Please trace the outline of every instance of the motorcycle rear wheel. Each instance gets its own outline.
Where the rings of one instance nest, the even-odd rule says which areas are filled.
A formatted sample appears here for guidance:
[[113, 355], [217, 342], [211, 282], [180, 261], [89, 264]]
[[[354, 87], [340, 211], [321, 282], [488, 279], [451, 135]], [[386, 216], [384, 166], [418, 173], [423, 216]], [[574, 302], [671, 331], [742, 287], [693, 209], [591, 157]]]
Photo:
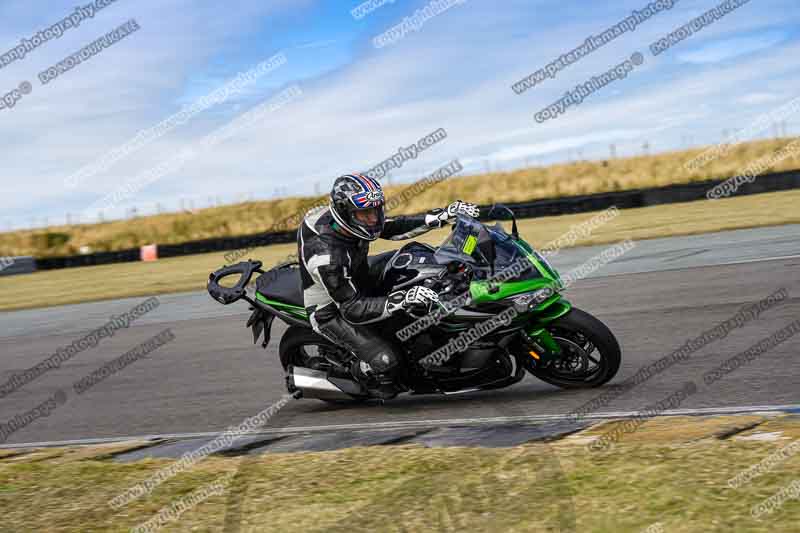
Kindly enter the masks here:
[[[290, 326], [281, 338], [279, 349], [279, 356], [283, 367], [286, 371], [289, 365], [308, 368], [316, 370], [326, 370], [325, 366], [319, 366], [322, 362], [321, 352], [328, 351], [336, 351], [340, 349], [328, 340], [310, 329], [297, 326]], [[353, 397], [352, 400], [320, 400], [327, 403], [337, 405], [350, 405], [364, 402], [368, 398], [361, 398]], [[347, 377], [352, 380], [352, 375]]]

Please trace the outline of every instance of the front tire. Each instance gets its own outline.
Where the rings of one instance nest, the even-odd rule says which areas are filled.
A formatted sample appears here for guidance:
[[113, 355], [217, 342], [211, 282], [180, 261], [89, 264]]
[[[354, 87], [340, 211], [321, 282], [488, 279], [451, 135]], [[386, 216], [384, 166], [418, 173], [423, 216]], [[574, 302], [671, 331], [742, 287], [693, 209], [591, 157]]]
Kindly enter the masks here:
[[551, 323], [547, 329], [561, 347], [564, 354], [560, 359], [543, 368], [528, 368], [529, 372], [538, 378], [553, 385], [567, 389], [592, 388], [598, 387], [610, 381], [618, 372], [621, 362], [621, 349], [616, 338], [605, 324], [590, 314], [574, 307], [570, 312]]

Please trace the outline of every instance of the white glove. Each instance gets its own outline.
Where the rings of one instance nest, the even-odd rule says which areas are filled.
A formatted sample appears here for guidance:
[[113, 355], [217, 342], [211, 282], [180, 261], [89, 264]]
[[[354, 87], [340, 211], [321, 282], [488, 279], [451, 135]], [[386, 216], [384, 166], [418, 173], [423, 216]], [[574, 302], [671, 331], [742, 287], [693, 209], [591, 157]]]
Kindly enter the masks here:
[[441, 227], [446, 224], [454, 222], [458, 214], [469, 216], [473, 218], [478, 218], [480, 214], [479, 208], [476, 204], [468, 203], [459, 200], [450, 204], [446, 209], [436, 209], [426, 216], [426, 224], [431, 227]]
[[388, 296], [387, 305], [387, 311], [391, 314], [400, 310], [408, 310], [421, 307], [427, 309], [429, 309], [440, 301], [437, 293], [429, 288], [422, 286], [416, 286], [406, 291], [396, 291]]
[[459, 200], [450, 204], [447, 208], [446, 211], [450, 220], [451, 221], [456, 218], [456, 215], [461, 214], [474, 218], [478, 218], [480, 214], [478, 206], [475, 204], [463, 202]]
[[404, 304], [406, 307], [420, 305], [428, 306], [439, 302], [439, 296], [435, 291], [423, 286], [415, 286], [405, 293]]

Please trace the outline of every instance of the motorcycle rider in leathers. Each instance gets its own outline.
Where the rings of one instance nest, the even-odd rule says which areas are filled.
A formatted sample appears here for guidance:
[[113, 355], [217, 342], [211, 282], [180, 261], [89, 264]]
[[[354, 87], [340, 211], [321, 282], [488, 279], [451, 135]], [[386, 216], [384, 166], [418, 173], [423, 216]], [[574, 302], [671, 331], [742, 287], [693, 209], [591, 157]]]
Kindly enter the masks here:
[[457, 201], [442, 209], [435, 209], [424, 215], [385, 218], [384, 209], [385, 200], [381, 186], [376, 180], [361, 174], [350, 174], [335, 179], [328, 207], [317, 208], [307, 213], [298, 231], [298, 243], [304, 302], [314, 331], [354, 354], [352, 373], [374, 397], [388, 399], [397, 395], [396, 378], [400, 361], [393, 343], [383, 338], [373, 330], [374, 326], [395, 313], [422, 308], [430, 309], [438, 300], [438, 295], [427, 287], [419, 286], [385, 295], [376, 294], [379, 279], [389, 257], [370, 266], [368, 260], [369, 243], [379, 238], [394, 240], [410, 239], [454, 221], [458, 213], [476, 217], [480, 214], [477, 205]]

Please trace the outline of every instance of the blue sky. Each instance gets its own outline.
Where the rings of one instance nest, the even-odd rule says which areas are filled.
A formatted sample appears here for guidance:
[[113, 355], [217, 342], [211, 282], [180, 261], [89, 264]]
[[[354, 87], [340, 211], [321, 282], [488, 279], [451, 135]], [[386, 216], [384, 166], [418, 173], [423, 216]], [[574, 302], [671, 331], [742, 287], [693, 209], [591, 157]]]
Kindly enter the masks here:
[[[349, 13], [360, 1], [293, 0], [217, 2], [198, 0], [118, 0], [91, 19], [0, 70], [0, 96], [29, 80], [34, 89], [11, 109], [0, 110], [1, 189], [0, 230], [64, 222], [66, 213], [78, 214], [120, 186], [291, 85], [300, 86], [303, 96], [143, 189], [104, 215], [108, 218], [122, 217], [131, 206], [148, 215], [159, 204], [174, 211], [184, 202], [201, 208], [217, 197], [228, 203], [244, 197], [269, 198], [278, 190], [300, 195], [327, 188], [338, 174], [367, 169], [437, 128], [446, 128], [449, 137], [394, 173], [393, 180], [411, 181], [457, 157], [469, 171], [565, 161], [577, 150], [586, 158], [607, 158], [612, 142], [620, 155], [639, 153], [646, 141], [654, 152], [717, 142], [723, 131], [745, 127], [757, 117], [800, 95], [800, 7], [796, 0], [754, 0], [657, 57], [648, 54], [647, 45], [719, 3], [712, 0], [683, 0], [521, 96], [511, 91], [510, 85], [649, 3], [645, 0], [606, 3], [583, 0], [464, 0], [390, 46], [375, 49], [371, 40], [430, 1], [393, 0], [357, 21]], [[65, 178], [279, 51], [289, 60], [242, 93], [206, 111], [73, 189], [65, 186]], [[0, 4], [0, 54], [72, 12], [77, 2], [5, 0]], [[555, 119], [539, 125], [532, 116], [579, 83], [614, 66], [638, 50], [645, 54], [645, 65]], [[36, 75], [132, 17], [141, 29], [43, 87]], [[800, 134], [800, 115], [787, 118], [790, 133]]]

